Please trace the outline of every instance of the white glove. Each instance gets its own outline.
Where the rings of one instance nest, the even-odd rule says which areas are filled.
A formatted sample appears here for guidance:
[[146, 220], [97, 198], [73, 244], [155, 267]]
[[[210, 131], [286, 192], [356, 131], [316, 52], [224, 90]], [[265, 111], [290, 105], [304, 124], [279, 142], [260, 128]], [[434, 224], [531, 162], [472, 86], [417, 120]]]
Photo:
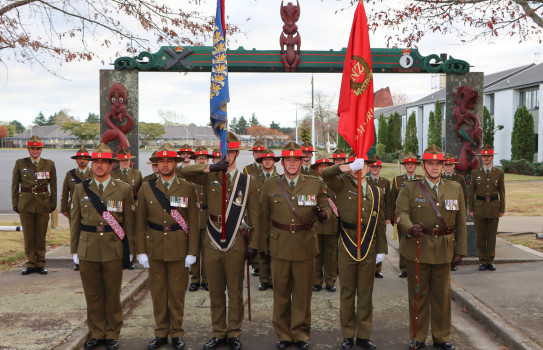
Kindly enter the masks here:
[[196, 256], [191, 255], [187, 255], [185, 259], [185, 267], [188, 268], [193, 264], [196, 262]]
[[78, 265], [79, 263], [79, 259], [77, 253], [73, 254], [73, 260], [74, 264]]
[[352, 171], [362, 170], [364, 166], [364, 159], [360, 158], [356, 158], [354, 162], [350, 163], [349, 165]]
[[142, 268], [149, 268], [149, 263], [148, 256], [145, 254], [139, 254], [137, 255], [138, 263], [144, 267]]
[[377, 253], [376, 260], [376, 264], [378, 264], [383, 261], [384, 261], [385, 255], [387, 255], [383, 253], [379, 253], [378, 255]]
[[133, 260], [133, 256], [131, 253], [129, 256], [130, 262], [134, 261]]

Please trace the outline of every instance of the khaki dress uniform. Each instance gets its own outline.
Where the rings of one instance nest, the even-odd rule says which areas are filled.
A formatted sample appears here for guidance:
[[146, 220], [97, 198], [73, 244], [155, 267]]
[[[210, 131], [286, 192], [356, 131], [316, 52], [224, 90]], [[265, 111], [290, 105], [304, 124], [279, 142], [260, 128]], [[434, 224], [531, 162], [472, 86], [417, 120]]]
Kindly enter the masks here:
[[315, 177], [319, 177], [318, 172], [314, 169], [313, 169], [309, 166], [302, 165], [301, 173], [305, 175], [310, 175]]
[[[197, 184], [193, 184], [197, 195], [196, 204], [199, 214], [199, 227], [200, 247], [204, 247], [207, 228], [208, 215], [206, 194], [204, 186]], [[192, 273], [191, 280], [191, 284], [195, 284], [199, 286], [207, 284], [207, 275], [205, 265], [205, 249], [200, 249], [199, 255], [197, 261], [191, 267]]]
[[[376, 180], [370, 175], [365, 178], [369, 185], [375, 186], [379, 187], [384, 195], [385, 209], [385, 220], [389, 220], [393, 223], [392, 200], [392, 193], [390, 189], [390, 180], [386, 179], [381, 176]], [[382, 272], [382, 262], [376, 264], [376, 272]], [[386, 232], [386, 226], [385, 229]]]
[[[77, 253], [80, 263], [80, 274], [87, 304], [87, 324], [92, 338], [101, 339], [118, 339], [123, 322], [122, 308], [120, 298], [123, 268], [123, 243], [92, 204], [81, 183], [75, 186], [70, 217], [71, 244], [70, 249], [72, 255]], [[135, 206], [130, 186], [123, 182], [111, 178], [101, 195], [94, 179], [89, 179], [89, 189], [96, 194], [108, 208], [113, 203], [114, 209], [107, 208], [124, 230], [132, 253], [134, 249], [134, 212]]]
[[[63, 184], [61, 196], [61, 207], [60, 212], [69, 212], [71, 208], [71, 201], [73, 197], [74, 190], [77, 183], [73, 175], [72, 176], [72, 171], [67, 171]], [[90, 168], [86, 168], [83, 174], [78, 167], [75, 171], [75, 175], [80, 181], [84, 181], [92, 178], [92, 172]]]
[[[212, 244], [209, 234], [205, 235], [204, 243], [205, 255], [205, 263], [209, 286], [210, 304], [213, 332], [213, 336], [221, 339], [228, 338], [239, 338], [241, 334], [241, 327], [244, 315], [243, 288], [245, 253], [246, 249], [242, 233], [239, 230], [235, 237], [235, 241], [229, 250], [225, 252], [220, 251]], [[222, 215], [222, 173], [202, 173], [208, 164], [195, 164], [183, 168], [182, 173], [185, 179], [204, 187], [208, 203], [208, 212], [217, 227], [222, 227], [215, 219]], [[253, 234], [259, 234], [259, 193], [255, 183], [251, 180], [245, 212], [254, 228]], [[227, 193], [228, 199], [232, 192], [234, 183], [230, 179], [227, 172]], [[255, 249], [257, 245], [255, 237], [248, 246]], [[228, 289], [228, 317], [227, 311], [225, 290]]]
[[463, 192], [463, 195], [466, 208], [468, 204], [467, 201], [467, 194], [465, 178], [464, 176], [460, 174], [454, 173], [451, 175], [445, 173], [442, 175], [442, 179], [456, 182], [460, 184]]
[[142, 183], [147, 182], [153, 179], [158, 179], [160, 175], [153, 173], [148, 175], [144, 177], [143, 176]]
[[[256, 180], [256, 176], [262, 172], [262, 165], [255, 162], [248, 165], [243, 168], [243, 173], [249, 175], [253, 176], [253, 180]], [[260, 276], [260, 265], [263, 259], [260, 258], [258, 253], [250, 263], [253, 269], [253, 276]], [[258, 186], [260, 194], [262, 187]], [[253, 147], [258, 149], [259, 151], [260, 147]], [[252, 223], [246, 222], [250, 225]], [[254, 146], [256, 146], [256, 142], [255, 144]], [[259, 142], [261, 141], [256, 141]], [[275, 171], [275, 166], [274, 169]]]
[[138, 193], [141, 187], [143, 181], [141, 171], [130, 168], [126, 170], [122, 170], [121, 167], [111, 171], [111, 178], [118, 179], [130, 185], [132, 189], [134, 199], [137, 200]]
[[185, 265], [185, 255], [198, 255], [200, 239], [199, 220], [199, 210], [196, 205], [197, 198], [193, 184], [181, 179], [174, 177], [172, 184], [166, 191], [162, 178], [156, 179], [156, 187], [169, 199], [183, 199], [181, 207], [175, 207], [185, 220], [188, 225], [188, 232], [185, 232], [162, 206], [158, 201], [148, 181], [143, 184], [138, 195], [138, 204], [136, 212], [136, 254], [146, 253], [149, 259], [149, 277], [154, 316], [156, 324], [155, 336], [165, 338], [169, 336], [173, 337], [184, 337], [183, 323], [185, 294], [187, 289], [189, 272]]
[[488, 173], [483, 166], [471, 172], [471, 185], [470, 192], [469, 211], [474, 213], [474, 222], [477, 238], [477, 245], [479, 260], [481, 264], [490, 265], [494, 263], [497, 230], [499, 221], [499, 213], [505, 213], [505, 196], [504, 173], [500, 168], [492, 167]]
[[[378, 211], [376, 227], [366, 258], [361, 261], [357, 261], [350, 256], [346, 248], [340, 240], [338, 252], [338, 261], [340, 285], [340, 320], [343, 338], [351, 338], [370, 339], [372, 324], [372, 298], [376, 265], [375, 263], [377, 254], [382, 253], [388, 253], [387, 241], [385, 232], [386, 228], [385, 220], [386, 214], [385, 195], [379, 188], [380, 204], [379, 209], [372, 209], [374, 198], [369, 185], [366, 181], [366, 191], [361, 197], [362, 208], [361, 212], [362, 228], [368, 223], [371, 215]], [[343, 174], [338, 164], [322, 171], [322, 175], [325, 182], [336, 194], [339, 215], [342, 221], [356, 226], [357, 218], [358, 184], [350, 174]], [[357, 229], [344, 228], [347, 234], [355, 243], [357, 240]]]
[[31, 269], [45, 267], [45, 262], [46, 246], [45, 242], [50, 212], [54, 211], [57, 205], [57, 181], [55, 163], [51, 160], [40, 158], [37, 165], [33, 163], [30, 157], [16, 160], [13, 171], [12, 178], [12, 204], [13, 208], [17, 208], [23, 229], [25, 252], [27, 259], [26, 267]]
[[[292, 190], [288, 179], [283, 175], [267, 180], [264, 185], [261, 198], [261, 214], [260, 251], [270, 253], [272, 277], [274, 286], [273, 291], [274, 298], [272, 323], [279, 341], [297, 342], [301, 341], [305, 342], [309, 340], [311, 324], [311, 302], [315, 268], [315, 258], [318, 253], [317, 229], [314, 224], [317, 218], [315, 208], [317, 204], [326, 208], [329, 218], [331, 214], [327, 196], [324, 191], [323, 184], [317, 177], [300, 174], [296, 186]], [[306, 222], [300, 221], [291, 210], [277, 182], [277, 177], [282, 181], [296, 211]], [[305, 203], [304, 198], [313, 195], [313, 199]]]
[[[432, 335], [434, 343], [444, 343], [450, 341], [451, 315], [451, 307], [450, 276], [451, 262], [455, 254], [465, 256], [467, 252], [466, 223], [466, 215], [465, 204], [461, 187], [458, 183], [446, 180], [439, 180], [437, 197], [426, 179], [422, 179], [418, 181], [407, 181], [399, 194], [396, 204], [395, 214], [398, 226], [399, 235], [403, 237], [400, 243], [400, 253], [406, 258], [408, 275], [408, 289], [410, 320], [410, 334], [413, 334], [414, 295], [415, 281], [416, 238], [408, 236], [408, 231], [414, 224], [419, 222], [423, 224], [424, 235], [420, 239], [418, 308], [417, 341], [424, 343], [428, 333], [429, 322], [431, 322]], [[444, 227], [419, 184], [421, 180], [431, 195], [448, 227], [452, 229], [452, 233], [446, 235], [433, 229], [443, 231]]]

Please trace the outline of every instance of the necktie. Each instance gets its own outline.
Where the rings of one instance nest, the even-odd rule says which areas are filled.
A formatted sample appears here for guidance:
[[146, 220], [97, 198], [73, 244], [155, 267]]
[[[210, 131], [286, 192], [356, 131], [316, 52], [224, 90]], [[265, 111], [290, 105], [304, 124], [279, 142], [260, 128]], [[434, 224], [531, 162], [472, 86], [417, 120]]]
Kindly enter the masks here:
[[164, 183], [165, 192], [167, 192], [168, 191], [169, 183], [167, 182]]
[[295, 186], [295, 184], [293, 180], [291, 180], [290, 183], [290, 187], [291, 191], [293, 191]]
[[231, 181], [231, 177], [230, 173], [227, 173], [226, 175], [227, 187], [229, 187]]
[[98, 187], [100, 196], [104, 195], [103, 194], [103, 185], [101, 182]]
[[432, 189], [433, 190], [433, 194], [437, 200], [438, 197], [438, 193], [437, 189], [438, 189], [436, 185], [434, 185]]
[[269, 178], [270, 176], [270, 174], [268, 173], [266, 173], [266, 178]]

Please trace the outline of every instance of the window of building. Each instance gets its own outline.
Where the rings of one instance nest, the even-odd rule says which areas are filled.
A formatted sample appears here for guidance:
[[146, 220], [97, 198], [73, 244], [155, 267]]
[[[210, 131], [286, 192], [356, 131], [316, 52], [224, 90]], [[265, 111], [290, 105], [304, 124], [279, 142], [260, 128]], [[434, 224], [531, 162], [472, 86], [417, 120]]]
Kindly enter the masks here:
[[539, 98], [538, 100], [539, 93], [539, 89], [537, 88], [529, 88], [531, 89], [521, 90], [519, 96], [520, 97], [519, 106], [527, 106], [525, 107], [529, 110], [539, 109]]

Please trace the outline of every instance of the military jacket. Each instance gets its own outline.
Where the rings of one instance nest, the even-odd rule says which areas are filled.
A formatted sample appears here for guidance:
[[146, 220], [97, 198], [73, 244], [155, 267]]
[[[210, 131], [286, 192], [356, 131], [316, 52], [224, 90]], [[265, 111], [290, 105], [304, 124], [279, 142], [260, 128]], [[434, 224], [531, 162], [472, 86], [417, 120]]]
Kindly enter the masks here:
[[[334, 192], [336, 196], [339, 215], [341, 220], [355, 225], [357, 221], [358, 195], [358, 186], [354, 178], [350, 174], [342, 173], [339, 165], [335, 165], [323, 170], [322, 174], [324, 181]], [[373, 208], [373, 211], [378, 213], [378, 219], [374, 237], [377, 245], [377, 253], [388, 253], [388, 249], [386, 235], [386, 226], [385, 219], [386, 215], [385, 198], [384, 193], [380, 189], [380, 208]], [[361, 200], [362, 208], [361, 212], [362, 226], [366, 226], [372, 214], [373, 198], [373, 194], [368, 185], [365, 196], [361, 195]], [[357, 238], [357, 229], [345, 229], [349, 236], [356, 242]]]
[[[63, 212], [69, 212], [71, 205], [71, 201], [73, 197], [74, 190], [77, 183], [72, 174], [70, 170], [66, 174], [63, 184], [61, 196], [61, 200], [60, 211]], [[75, 169], [75, 173], [77, 178], [82, 181], [89, 180], [92, 176], [92, 171], [90, 168], [86, 168], [83, 175], [80, 174], [79, 169]]]
[[[396, 210], [396, 202], [399, 194], [402, 189], [409, 180], [406, 174], [403, 175], [395, 176], [391, 184], [391, 206], [390, 211], [393, 216]], [[423, 178], [419, 175], [414, 175], [414, 178], [418, 179]]]
[[[331, 214], [329, 220], [322, 222], [317, 221], [315, 225], [316, 225], [318, 235], [337, 235], [338, 231], [338, 218], [333, 211], [330, 203], [330, 210]], [[337, 199], [335, 194], [333, 190], [327, 185], [323, 183], [324, 189], [326, 194], [328, 198], [328, 202], [333, 201], [337, 209]], [[319, 180], [323, 181], [320, 177]]]
[[[30, 157], [16, 160], [13, 171], [12, 178], [12, 206], [20, 211], [36, 213], [39, 212], [48, 212], [54, 210], [57, 204], [57, 181], [55, 163], [51, 160], [40, 158], [37, 167], [33, 165]], [[49, 192], [39, 192], [35, 193], [29, 192], [22, 192], [19, 188], [37, 188], [49, 186]]]
[[305, 175], [311, 175], [317, 177], [318, 177], [318, 172], [310, 167], [308, 167], [306, 171], [302, 165], [301, 173]]
[[[448, 227], [455, 227], [454, 233], [447, 235], [440, 236], [424, 235], [420, 238], [421, 242], [420, 249], [420, 262], [428, 264], [441, 264], [450, 263], [455, 254], [462, 255], [467, 255], [466, 214], [466, 210], [461, 187], [457, 182], [440, 179], [438, 195], [434, 200], [440, 212]], [[406, 236], [407, 230], [417, 223], [422, 223], [424, 229], [445, 228], [441, 220], [440, 220], [425, 194], [420, 187], [417, 181], [407, 181], [398, 197], [396, 210], [395, 214], [399, 233], [403, 238], [400, 242], [400, 252], [406, 259], [415, 260], [416, 254], [416, 238]], [[432, 192], [426, 180], [422, 178], [422, 182], [431, 195]]]
[[[71, 254], [77, 253], [80, 260], [96, 262], [106, 262], [123, 258], [123, 244], [114, 231], [106, 232], [88, 232], [82, 230], [82, 225], [93, 226], [104, 226], [108, 224], [94, 207], [83, 187], [82, 183], [75, 186], [71, 207], [70, 218], [71, 244]], [[112, 178], [101, 196], [95, 181], [91, 179], [88, 188], [102, 199], [101, 200], [125, 231], [132, 254], [135, 248], [134, 235], [134, 216], [135, 206], [130, 185]]]
[[464, 176], [460, 174], [454, 173], [451, 175], [447, 175], [445, 172], [442, 176], [442, 179], [458, 182], [461, 186], [463, 191], [465, 203], [465, 204], [467, 208], [467, 195], [466, 182]]
[[367, 176], [366, 178], [369, 185], [377, 186], [377, 187], [381, 188], [384, 195], [385, 201], [385, 219], [391, 221], [393, 220], [392, 203], [392, 193], [390, 187], [390, 181], [380, 176], [377, 182], [370, 176]]
[[141, 171], [129, 168], [126, 176], [119, 167], [115, 170], [111, 171], [111, 177], [114, 179], [118, 179], [130, 185], [131, 186], [134, 198], [137, 199], [137, 196], [142, 183], [142, 176]]
[[169, 226], [178, 224], [158, 201], [148, 182], [143, 183], [138, 195], [138, 205], [136, 209], [136, 254], [146, 253], [150, 259], [166, 261], [175, 261], [184, 260], [187, 254], [197, 256], [199, 252], [200, 233], [199, 220], [199, 210], [197, 206], [197, 198], [193, 183], [175, 177], [171, 186], [166, 192], [163, 184], [160, 179], [156, 181], [156, 186], [166, 197], [172, 203], [176, 203], [173, 207], [179, 211], [188, 226], [188, 237], [183, 229], [172, 231], [159, 231], [149, 227], [149, 222], [156, 225]]
[[248, 165], [243, 168], [243, 173], [246, 174], [255, 176], [262, 172], [261, 167], [261, 165], [256, 163], [251, 163], [253, 164]]
[[[318, 253], [317, 229], [314, 224], [309, 230], [292, 232], [283, 230], [273, 226], [273, 221], [282, 224], [294, 224], [315, 223], [317, 219], [315, 205], [325, 206], [329, 220], [332, 214], [322, 182], [317, 177], [300, 174], [295, 188], [291, 190], [284, 175], [279, 175], [266, 181], [261, 196], [261, 232], [259, 246], [259, 251], [269, 251], [272, 257], [290, 261], [302, 261], [315, 257]], [[302, 222], [291, 210], [277, 182], [277, 177], [282, 181], [292, 204], [298, 215], [307, 222]]]
[[[505, 213], [505, 195], [504, 174], [503, 170], [495, 167], [491, 168], [490, 174], [487, 174], [483, 167], [471, 171], [471, 182], [469, 207], [469, 211], [474, 213], [474, 217], [487, 218], [498, 218], [500, 213]], [[492, 200], [492, 198], [497, 198], [497, 200]], [[476, 199], [479, 195], [480, 199]], [[481, 197], [485, 197], [484, 201]]]
[[[208, 214], [216, 216], [222, 215], [222, 173], [218, 172], [202, 173], [209, 164], [193, 164], [182, 169], [182, 175], [189, 181], [203, 186], [207, 201], [208, 207]], [[248, 220], [254, 228], [252, 232], [252, 239], [249, 247], [256, 249], [258, 247], [259, 221], [260, 214], [259, 209], [260, 198], [257, 186], [251, 177], [245, 210], [245, 214]], [[234, 182], [227, 179], [227, 197], [224, 205], [226, 206], [232, 193]], [[206, 244], [210, 244], [210, 238], [206, 235], [204, 242]]]
[[158, 179], [159, 175], [158, 175], [154, 173], [148, 175], [144, 177], [143, 176], [142, 183], [144, 182], [147, 182], [151, 180], [152, 179]]
[[193, 184], [197, 198], [196, 199], [196, 205], [199, 210], [199, 225], [200, 229], [205, 229], [207, 225], [208, 216], [208, 212], [207, 207], [208, 209], [206, 194], [204, 186], [197, 184]]

